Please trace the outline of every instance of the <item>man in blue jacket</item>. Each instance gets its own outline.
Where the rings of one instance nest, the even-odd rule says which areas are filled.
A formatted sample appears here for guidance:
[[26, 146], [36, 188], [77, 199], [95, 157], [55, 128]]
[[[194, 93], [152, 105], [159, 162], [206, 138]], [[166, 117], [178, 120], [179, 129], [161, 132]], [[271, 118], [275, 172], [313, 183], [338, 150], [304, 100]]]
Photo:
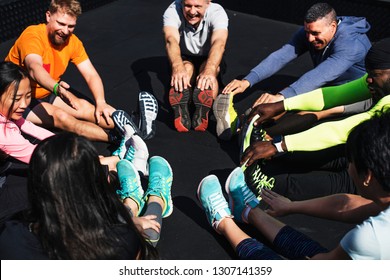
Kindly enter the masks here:
[[[276, 94], [263, 93], [253, 106], [263, 103], [275, 102], [325, 86], [339, 85], [362, 77], [365, 73], [364, 59], [371, 46], [370, 41], [366, 34], [371, 27], [365, 18], [352, 17], [348, 16], [337, 17], [334, 9], [328, 3], [318, 3], [311, 6], [304, 17], [304, 26], [297, 31], [289, 42], [278, 50], [272, 53], [255, 67], [241, 80], [233, 80], [223, 89], [222, 94], [215, 102], [214, 111], [217, 117], [217, 122], [225, 122], [224, 126], [217, 127], [218, 135], [235, 120], [233, 116], [229, 121], [228, 106], [232, 104], [233, 95], [244, 92], [249, 87], [273, 75], [289, 62], [305, 53], [309, 52], [314, 65], [314, 68], [303, 75], [296, 81]], [[353, 105], [349, 108], [341, 110], [356, 113], [362, 111], [370, 104], [359, 104], [359, 106]], [[230, 114], [235, 113], [230, 109]]]

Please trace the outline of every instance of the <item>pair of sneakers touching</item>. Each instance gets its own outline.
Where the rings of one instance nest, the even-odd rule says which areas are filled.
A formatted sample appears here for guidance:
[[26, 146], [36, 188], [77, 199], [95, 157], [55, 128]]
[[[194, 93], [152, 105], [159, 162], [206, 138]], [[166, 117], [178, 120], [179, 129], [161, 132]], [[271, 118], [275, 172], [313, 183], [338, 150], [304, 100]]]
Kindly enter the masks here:
[[[126, 112], [119, 110], [115, 111], [112, 116], [117, 132], [121, 139], [117, 149], [111, 155], [119, 157], [119, 161], [116, 165], [119, 183], [119, 187], [117, 191], [118, 196], [128, 208], [132, 215], [134, 223], [143, 236], [155, 247], [159, 239], [161, 229], [162, 219], [169, 216], [173, 212], [173, 207], [171, 195], [171, 189], [173, 177], [172, 169], [167, 160], [159, 156], [154, 156], [149, 159], [149, 154], [147, 146], [144, 140], [152, 138], [155, 133], [155, 120], [157, 116], [158, 106], [156, 99], [149, 93], [145, 92], [141, 92], [139, 96], [140, 118], [138, 127], [134, 122], [132, 118]], [[148, 186], [145, 192], [143, 188], [140, 175], [148, 179]]]

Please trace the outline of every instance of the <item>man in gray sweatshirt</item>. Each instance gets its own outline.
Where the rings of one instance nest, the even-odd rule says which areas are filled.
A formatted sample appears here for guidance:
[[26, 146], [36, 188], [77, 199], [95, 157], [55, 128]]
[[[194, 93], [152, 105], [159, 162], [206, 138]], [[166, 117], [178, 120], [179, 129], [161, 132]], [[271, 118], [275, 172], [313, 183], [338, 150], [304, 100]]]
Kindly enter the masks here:
[[[328, 3], [318, 3], [310, 7], [304, 18], [304, 26], [297, 31], [289, 42], [271, 54], [250, 71], [242, 80], [233, 80], [223, 89], [222, 94], [215, 102], [214, 111], [217, 117], [217, 122], [225, 122], [225, 126], [220, 124], [218, 136], [235, 120], [231, 109], [228, 117], [228, 107], [232, 105], [233, 96], [243, 92], [257, 83], [273, 75], [288, 63], [306, 52], [310, 53], [314, 68], [303, 75], [295, 82], [275, 94], [263, 93], [253, 106], [263, 103], [275, 102], [325, 86], [339, 85], [362, 77], [365, 73], [364, 59], [371, 46], [370, 41], [366, 34], [371, 27], [365, 18], [346, 16], [337, 17], [335, 10]], [[353, 114], [368, 108], [366, 103], [358, 106], [354, 105], [349, 109]], [[349, 110], [342, 108], [342, 112]]]

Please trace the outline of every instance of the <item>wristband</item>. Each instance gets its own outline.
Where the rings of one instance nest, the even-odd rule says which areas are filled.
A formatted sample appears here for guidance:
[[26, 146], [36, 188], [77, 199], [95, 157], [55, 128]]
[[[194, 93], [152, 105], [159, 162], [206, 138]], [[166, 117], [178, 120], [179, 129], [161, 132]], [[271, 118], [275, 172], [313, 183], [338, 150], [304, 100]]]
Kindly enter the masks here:
[[278, 153], [284, 153], [284, 151], [282, 147], [282, 145], [283, 137], [281, 136], [275, 136], [274, 138], [273, 136], [272, 143], [275, 147], [276, 148]]
[[60, 83], [56, 83], [53, 88], [53, 92], [57, 97], [58, 95], [58, 89], [60, 85], [58, 84]]

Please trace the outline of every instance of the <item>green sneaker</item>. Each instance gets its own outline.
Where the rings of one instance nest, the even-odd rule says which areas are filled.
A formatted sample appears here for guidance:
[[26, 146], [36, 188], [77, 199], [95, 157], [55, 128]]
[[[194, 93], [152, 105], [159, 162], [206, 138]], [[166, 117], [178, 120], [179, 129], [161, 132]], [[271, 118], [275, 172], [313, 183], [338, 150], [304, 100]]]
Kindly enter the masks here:
[[217, 136], [221, 139], [226, 141], [230, 140], [233, 135], [236, 134], [238, 123], [238, 116], [236, 111], [233, 106], [233, 94], [219, 94], [216, 98], [213, 105], [213, 112], [216, 118], [217, 122], [216, 128]]
[[162, 216], [164, 218], [169, 216], [173, 211], [173, 205], [171, 195], [171, 190], [173, 175], [171, 167], [167, 161], [163, 158], [159, 156], [155, 156], [149, 159], [149, 182], [147, 191], [146, 191], [143, 200], [144, 198], [145, 202], [150, 195], [161, 197], [165, 205], [163, 209]]
[[[248, 126], [246, 124], [241, 132], [240, 149], [240, 158], [241, 158], [245, 151], [249, 146], [255, 142], [260, 141], [265, 141], [266, 132], [261, 126], [257, 127], [253, 126], [254, 122], [260, 117], [256, 114], [252, 119]], [[242, 167], [244, 172], [245, 170], [245, 163]]]
[[[260, 159], [255, 162], [250, 166], [246, 167], [246, 161], [241, 167], [241, 168], [245, 176], [245, 181], [248, 186], [252, 192], [256, 195], [258, 200], [262, 200], [260, 195], [263, 188], [272, 189], [275, 183], [275, 178], [266, 176], [261, 170], [261, 166], [265, 164], [265, 159]], [[252, 118], [252, 119], [249, 125], [247, 126], [246, 131], [243, 131], [244, 137], [241, 143], [240, 153], [240, 158], [246, 149], [253, 143], [257, 141], [267, 141], [265, 138], [266, 134], [265, 130], [261, 126], [257, 127], [254, 127], [253, 123], [260, 117], [257, 115]]]
[[116, 191], [122, 200], [129, 198], [133, 200], [138, 206], [138, 213], [132, 213], [138, 216], [138, 215], [142, 210], [145, 203], [143, 197], [144, 192], [141, 185], [139, 173], [138, 172], [132, 163], [127, 160], [123, 159], [118, 162], [116, 168], [117, 166], [117, 171], [120, 184], [120, 189]]
[[225, 189], [229, 197], [229, 207], [233, 213], [234, 217], [237, 221], [247, 223], [247, 219], [244, 211], [248, 208], [246, 207], [255, 208], [259, 203], [256, 197], [246, 184], [245, 180], [245, 176], [241, 168], [237, 166], [231, 173], [227, 179], [225, 186]]
[[247, 184], [251, 190], [256, 196], [259, 201], [261, 200], [261, 192], [263, 188], [271, 189], [274, 187], [275, 183], [275, 178], [271, 177], [269, 177], [262, 172], [261, 167], [264, 163], [263, 162], [259, 162], [253, 164], [247, 168], [244, 174], [245, 174], [245, 180]]
[[227, 202], [223, 195], [221, 186], [218, 179], [215, 175], [209, 175], [203, 179], [200, 183], [198, 187], [197, 194], [199, 200], [202, 206], [205, 211], [207, 219], [210, 225], [218, 232], [218, 225], [223, 219], [228, 217], [233, 218]]

